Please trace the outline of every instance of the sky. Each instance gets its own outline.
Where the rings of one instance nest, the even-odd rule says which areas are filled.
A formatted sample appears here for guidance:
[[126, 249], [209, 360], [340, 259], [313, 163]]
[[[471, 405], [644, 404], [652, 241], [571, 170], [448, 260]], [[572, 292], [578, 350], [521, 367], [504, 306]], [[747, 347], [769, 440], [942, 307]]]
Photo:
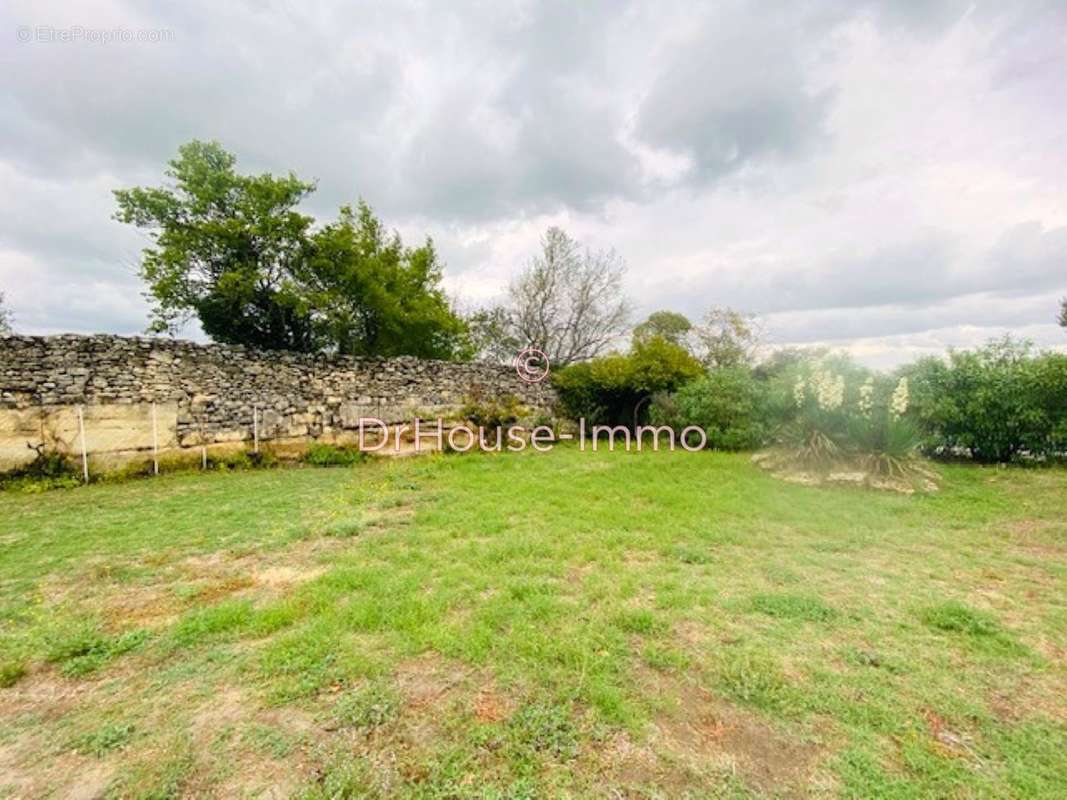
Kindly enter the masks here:
[[[216, 140], [236, 155], [242, 172], [294, 172], [319, 186], [305, 208], [324, 223], [361, 196], [411, 244], [431, 235], [445, 263], [445, 287], [463, 309], [500, 301], [510, 280], [529, 262], [546, 227], [558, 224], [590, 248], [614, 248], [627, 264], [626, 289], [639, 319], [658, 309], [676, 309], [696, 321], [712, 306], [727, 305], [759, 315], [771, 345], [826, 345], [880, 368], [1009, 333], [1067, 350], [1067, 332], [1055, 324], [1059, 301], [1067, 292], [1067, 1], [846, 0], [753, 2], [465, 2], [64, 2], [7, 0], [0, 11], [0, 287], [21, 333], [142, 333], [149, 313], [137, 267], [147, 234], [114, 221], [113, 188], [161, 184], [165, 163], [190, 139]], [[194, 324], [182, 335], [202, 339]]]

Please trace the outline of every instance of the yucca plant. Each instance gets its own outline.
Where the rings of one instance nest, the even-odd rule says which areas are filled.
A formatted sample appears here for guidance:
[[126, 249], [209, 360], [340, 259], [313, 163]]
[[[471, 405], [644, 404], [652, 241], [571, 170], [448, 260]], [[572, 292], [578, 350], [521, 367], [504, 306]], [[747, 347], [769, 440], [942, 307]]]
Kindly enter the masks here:
[[889, 477], [905, 477], [918, 461], [918, 450], [921, 440], [918, 430], [909, 420], [882, 413], [869, 418], [859, 417], [850, 420], [849, 431], [850, 452], [861, 467], [871, 474]]
[[831, 436], [810, 421], [803, 420], [786, 427], [781, 432], [780, 441], [788, 456], [788, 460], [801, 467], [821, 469], [830, 466], [839, 456], [841, 449]]
[[792, 420], [779, 433], [779, 450], [765, 457], [764, 462], [775, 468], [817, 473], [846, 472], [863, 472], [869, 482], [898, 484], [927, 485], [937, 478], [919, 456], [920, 432], [906, 417], [909, 401], [907, 379], [902, 379], [894, 385], [870, 376], [860, 385], [824, 366], [817, 366], [798, 378], [793, 387], [794, 412]]

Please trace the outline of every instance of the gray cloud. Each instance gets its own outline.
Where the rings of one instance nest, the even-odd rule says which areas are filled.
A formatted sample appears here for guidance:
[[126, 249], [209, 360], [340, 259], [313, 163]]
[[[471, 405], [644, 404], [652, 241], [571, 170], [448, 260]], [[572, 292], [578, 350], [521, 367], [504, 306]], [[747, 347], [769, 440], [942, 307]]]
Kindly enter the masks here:
[[696, 316], [712, 303], [729, 303], [771, 315], [785, 337], [800, 341], [921, 335], [924, 329], [1047, 324], [1049, 298], [1067, 289], [1067, 152], [1063, 147], [1067, 11], [1050, 0], [980, 5], [964, 0], [781, 3], [771, 15], [760, 2], [491, 2], [218, 6], [202, 0], [152, 9], [121, 1], [73, 8], [57, 2], [13, 2], [0, 9], [0, 28], [37, 25], [170, 29], [174, 41], [151, 44], [9, 44], [0, 54], [0, 283], [25, 330], [132, 330], [143, 327], [146, 308], [134, 270], [144, 235], [112, 222], [111, 188], [160, 182], [164, 162], [190, 137], [219, 139], [247, 170], [295, 171], [320, 183], [308, 209], [323, 218], [362, 195], [411, 239], [431, 232], [449, 261], [449, 286], [466, 297], [489, 298], [525, 263], [544, 226], [561, 223], [594, 246], [615, 245], [631, 264], [631, 286], [642, 308], [673, 307]]
[[638, 114], [637, 135], [649, 144], [690, 156], [697, 176], [704, 180], [714, 179], [765, 156], [797, 156], [826, 134], [822, 125], [828, 107], [829, 95], [806, 88], [798, 51], [801, 44], [796, 30], [780, 18], [707, 16], [689, 42], [670, 58], [668, 67], [657, 77]]
[[962, 253], [959, 239], [943, 231], [921, 231], [914, 240], [896, 242], [871, 250], [828, 254], [823, 260], [802, 257], [783, 269], [710, 271], [679, 282], [677, 278], [664, 278], [660, 285], [668, 306], [691, 309], [698, 314], [707, 298], [762, 314], [825, 309], [856, 309], [889, 305], [928, 308], [931, 304], [966, 295], [984, 293], [1032, 296], [1053, 291], [1067, 291], [1067, 227], [1047, 229], [1033, 221], [1013, 226], [1001, 234], [992, 247], [974, 257]]

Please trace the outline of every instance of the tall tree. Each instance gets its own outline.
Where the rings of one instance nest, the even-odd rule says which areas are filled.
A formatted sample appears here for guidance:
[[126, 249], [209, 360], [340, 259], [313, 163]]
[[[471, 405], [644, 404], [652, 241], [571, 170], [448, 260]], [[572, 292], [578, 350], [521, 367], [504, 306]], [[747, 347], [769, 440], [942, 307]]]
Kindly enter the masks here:
[[12, 317], [10, 311], [4, 307], [4, 294], [0, 291], [0, 335], [10, 333], [12, 332]]
[[440, 286], [441, 270], [433, 244], [429, 239], [420, 248], [405, 248], [397, 234], [388, 234], [367, 204], [361, 201], [356, 209], [342, 207], [339, 220], [312, 235], [311, 257], [298, 274], [299, 282], [305, 289], [316, 336], [345, 354], [387, 356], [404, 355], [448, 359], [470, 355], [464, 351], [466, 326], [453, 312]]
[[205, 333], [217, 341], [307, 352], [325, 350], [364, 355], [410, 355], [451, 358], [464, 356], [465, 326], [452, 310], [441, 288], [441, 267], [431, 242], [414, 249], [405, 248], [397, 234], [388, 235], [367, 204], [342, 208], [338, 220], [315, 231], [313, 219], [296, 208], [316, 187], [294, 176], [242, 175], [235, 170], [235, 158], [218, 144], [195, 141], [182, 146], [166, 172], [172, 186], [116, 190], [117, 219], [149, 230], [153, 244], [143, 251], [141, 272], [154, 303], [152, 331], [171, 332], [192, 317], [198, 318]]
[[630, 307], [621, 293], [625, 264], [613, 250], [592, 251], [584, 248], [559, 227], [551, 227], [542, 238], [541, 251], [511, 285], [507, 329], [520, 346], [536, 347], [547, 354], [553, 366], [562, 366], [592, 358], [604, 352], [623, 335], [628, 327]]
[[706, 368], [750, 366], [755, 360], [764, 335], [757, 319], [751, 315], [726, 307], [713, 307], [705, 317], [703, 323], [694, 329], [695, 353]]
[[633, 340], [635, 344], [647, 341], [655, 337], [660, 337], [674, 344], [687, 348], [687, 337], [693, 327], [689, 319], [680, 313], [666, 310], [652, 312], [646, 320], [635, 327], [633, 333]]
[[1067, 299], [1064, 299], [1061, 303], [1061, 307], [1059, 319], [1059, 323], [1061, 327], [1067, 328]]
[[270, 175], [246, 176], [235, 172], [235, 157], [215, 142], [194, 141], [182, 146], [164, 174], [173, 181], [173, 187], [135, 188], [114, 191], [119, 208], [116, 219], [149, 230], [153, 245], [143, 250], [140, 272], [148, 284], [148, 295], [154, 302], [151, 331], [171, 332], [196, 315], [205, 333], [216, 341], [310, 352], [320, 345], [314, 335], [310, 311], [293, 276], [308, 254], [308, 233], [314, 219], [298, 212], [295, 207], [316, 188], [292, 174], [282, 178]]
[[472, 351], [478, 358], [499, 363], [510, 363], [523, 347], [517, 338], [510, 310], [502, 306], [496, 306], [478, 310], [466, 317]]

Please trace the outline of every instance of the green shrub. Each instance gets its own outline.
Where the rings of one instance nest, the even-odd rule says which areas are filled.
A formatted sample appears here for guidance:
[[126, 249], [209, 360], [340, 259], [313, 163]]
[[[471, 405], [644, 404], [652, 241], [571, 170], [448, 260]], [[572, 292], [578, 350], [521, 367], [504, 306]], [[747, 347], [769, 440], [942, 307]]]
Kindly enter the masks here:
[[357, 448], [345, 447], [323, 443], [313, 443], [308, 448], [303, 457], [304, 462], [317, 466], [348, 466], [364, 461], [367, 455]]
[[475, 392], [467, 401], [460, 411], [459, 416], [476, 426], [492, 429], [513, 425], [526, 411], [520, 404], [518, 398], [512, 395], [490, 398], [483, 398], [480, 392]]
[[889, 476], [903, 476], [908, 474], [912, 467], [915, 455], [922, 441], [917, 428], [909, 419], [882, 412], [865, 416], [861, 415], [850, 419], [848, 425], [848, 439], [861, 467], [871, 474]]
[[947, 362], [937, 358], [924, 359], [904, 370], [913, 388], [913, 413], [925, 432], [924, 449], [935, 455], [969, 455], [976, 460], [991, 463], [1011, 461], [1022, 455], [1033, 457], [1063, 456], [1067, 451], [1067, 355], [1048, 353], [1034, 355], [1031, 344], [1005, 338], [975, 350], [950, 352]]
[[758, 449], [769, 437], [767, 385], [755, 379], [750, 370], [743, 367], [733, 367], [713, 370], [703, 377], [685, 385], [672, 395], [658, 394], [650, 410], [650, 421], [657, 425], [670, 425], [678, 432], [692, 424], [706, 431], [708, 448], [728, 450]]
[[575, 419], [584, 418], [588, 424], [634, 425], [636, 410], [647, 417], [647, 399], [658, 392], [672, 392], [701, 375], [703, 371], [698, 361], [683, 348], [660, 337], [654, 337], [646, 341], [635, 342], [632, 350], [628, 355], [615, 354], [572, 365], [554, 374], [553, 381], [563, 415]]
[[223, 454], [208, 454], [207, 465], [209, 469], [216, 469], [236, 471], [260, 468], [272, 468], [279, 465], [279, 460], [275, 452], [268, 447], [262, 447], [258, 452], [251, 449], [245, 449]]

